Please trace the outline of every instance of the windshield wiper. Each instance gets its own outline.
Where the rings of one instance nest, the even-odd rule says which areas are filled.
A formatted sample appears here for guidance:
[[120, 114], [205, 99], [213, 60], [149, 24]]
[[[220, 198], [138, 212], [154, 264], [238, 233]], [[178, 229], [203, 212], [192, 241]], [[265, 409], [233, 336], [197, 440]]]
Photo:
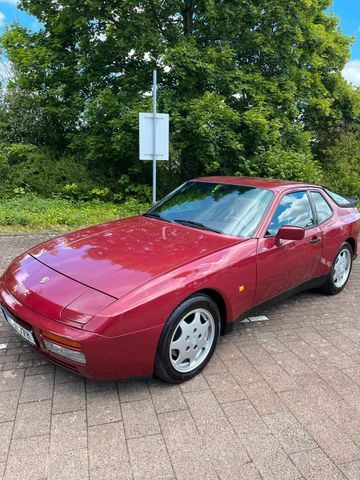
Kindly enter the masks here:
[[163, 217], [158, 213], [154, 213], [156, 212], [152, 213], [145, 213], [143, 216], [145, 217], [157, 219], [161, 220], [166, 222], [173, 223], [172, 221]]
[[199, 222], [194, 221], [190, 220], [175, 219], [174, 222], [175, 223], [192, 226], [205, 230], [210, 231], [216, 233], [223, 234], [223, 232], [219, 230], [209, 227]]

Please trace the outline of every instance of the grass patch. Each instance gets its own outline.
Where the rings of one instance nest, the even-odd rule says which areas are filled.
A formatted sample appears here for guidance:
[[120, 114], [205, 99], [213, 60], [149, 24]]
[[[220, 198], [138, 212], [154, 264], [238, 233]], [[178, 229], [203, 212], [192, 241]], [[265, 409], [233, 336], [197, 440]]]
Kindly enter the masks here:
[[140, 203], [133, 199], [130, 199], [122, 204], [118, 204], [96, 200], [90, 201], [81, 201], [69, 200], [58, 198], [43, 198], [36, 196], [27, 194], [22, 196], [6, 199], [0, 199], [0, 232], [53, 231], [63, 231], [76, 229], [87, 226], [101, 223], [125, 217], [141, 214], [149, 208], [148, 204]]

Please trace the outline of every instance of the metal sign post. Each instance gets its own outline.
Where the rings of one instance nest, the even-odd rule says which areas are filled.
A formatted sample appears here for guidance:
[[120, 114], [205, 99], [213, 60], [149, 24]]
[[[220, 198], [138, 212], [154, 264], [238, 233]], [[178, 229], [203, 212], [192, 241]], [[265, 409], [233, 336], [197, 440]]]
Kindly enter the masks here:
[[153, 204], [155, 204], [157, 200], [157, 181], [156, 174], [157, 176], [156, 153], [157, 149], [156, 148], [156, 126], [157, 104], [157, 72], [156, 68], [153, 72]]
[[140, 127], [139, 132], [139, 156], [140, 160], [153, 160], [153, 203], [155, 204], [157, 200], [157, 160], [169, 160], [169, 114], [157, 114], [157, 73], [154, 69], [153, 76], [153, 113], [139, 113], [139, 123]]

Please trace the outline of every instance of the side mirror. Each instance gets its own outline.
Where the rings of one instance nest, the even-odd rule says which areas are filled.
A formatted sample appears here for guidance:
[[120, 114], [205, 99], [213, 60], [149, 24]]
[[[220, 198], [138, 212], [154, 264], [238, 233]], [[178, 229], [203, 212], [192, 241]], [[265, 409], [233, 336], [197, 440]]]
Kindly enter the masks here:
[[281, 240], [290, 240], [299, 241], [304, 239], [305, 235], [305, 229], [301, 227], [291, 226], [282, 226], [279, 230], [275, 238], [277, 243]]

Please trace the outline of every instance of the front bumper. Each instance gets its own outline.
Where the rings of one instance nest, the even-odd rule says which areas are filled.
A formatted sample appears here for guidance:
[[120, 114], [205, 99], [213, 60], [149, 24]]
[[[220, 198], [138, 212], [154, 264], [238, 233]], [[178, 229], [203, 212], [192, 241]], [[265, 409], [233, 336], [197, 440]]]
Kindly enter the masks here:
[[[2, 280], [0, 278], [0, 304], [8, 310], [23, 327], [31, 329], [36, 340], [36, 347], [29, 344], [41, 355], [50, 361], [64, 368], [82, 376], [98, 380], [111, 380], [152, 375], [156, 348], [161, 332], [161, 328], [157, 327], [117, 337], [108, 337], [57, 322], [30, 309], [16, 299], [6, 288]], [[86, 358], [86, 364], [84, 365], [59, 356], [46, 349], [42, 338], [41, 331], [47, 331], [59, 336], [69, 338], [78, 342], [82, 345], [82, 350]]]

